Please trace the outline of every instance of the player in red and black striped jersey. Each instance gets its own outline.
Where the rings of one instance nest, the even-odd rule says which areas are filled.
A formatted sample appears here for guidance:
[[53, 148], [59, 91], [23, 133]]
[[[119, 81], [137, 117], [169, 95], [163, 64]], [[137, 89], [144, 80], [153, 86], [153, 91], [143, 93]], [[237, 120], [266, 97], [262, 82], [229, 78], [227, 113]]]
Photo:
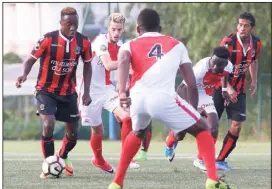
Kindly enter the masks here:
[[[233, 70], [228, 79], [228, 88], [223, 88], [219, 85], [215, 91], [213, 97], [215, 106], [220, 120], [225, 107], [228, 118], [230, 121], [230, 128], [223, 142], [223, 146], [217, 159], [217, 168], [224, 170], [231, 170], [231, 167], [227, 164], [225, 160], [229, 155], [235, 147], [241, 128], [242, 122], [246, 120], [246, 75], [249, 69], [251, 80], [251, 86], [250, 84], [251, 95], [252, 99], [256, 94], [257, 88], [257, 62], [259, 57], [261, 45], [260, 39], [252, 34], [255, 28], [255, 20], [254, 16], [250, 13], [245, 12], [240, 15], [237, 26], [237, 32], [232, 33], [228, 36], [223, 38], [219, 46], [223, 46], [227, 47], [230, 53], [230, 60], [233, 65]], [[230, 94], [231, 103], [225, 106], [223, 97], [222, 96], [222, 91], [226, 91]]]
[[[76, 82], [76, 70], [80, 56], [83, 59], [84, 65], [83, 73], [84, 77], [84, 93], [82, 97], [83, 104], [87, 106], [92, 102], [89, 94], [92, 71], [91, 64], [91, 44], [88, 38], [77, 32], [78, 24], [78, 15], [76, 10], [71, 7], [66, 7], [61, 12], [61, 29], [56, 31], [50, 32], [46, 34], [38, 41], [31, 54], [24, 64], [24, 72], [17, 80], [16, 85], [19, 89], [22, 83], [26, 81], [27, 76], [36, 60], [40, 58], [40, 67], [36, 87], [36, 96], [39, 114], [43, 122], [43, 131], [41, 139], [41, 145], [44, 158], [54, 155], [54, 140], [53, 135], [55, 120], [65, 122], [65, 133], [62, 146], [58, 154], [65, 162], [65, 174], [69, 176], [73, 176], [74, 172], [72, 164], [70, 160], [67, 156], [70, 151], [75, 147], [77, 140], [77, 133], [79, 114], [77, 104], [77, 94], [75, 90]], [[42, 173], [39, 177], [43, 178], [48, 177]]]

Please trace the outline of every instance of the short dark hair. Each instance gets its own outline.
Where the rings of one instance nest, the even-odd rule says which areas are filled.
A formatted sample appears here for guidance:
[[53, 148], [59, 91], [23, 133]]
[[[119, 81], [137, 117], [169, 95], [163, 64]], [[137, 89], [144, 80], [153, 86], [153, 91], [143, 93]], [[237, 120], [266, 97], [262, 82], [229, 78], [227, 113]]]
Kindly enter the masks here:
[[155, 31], [160, 29], [160, 17], [158, 13], [154, 10], [152, 9], [146, 8], [142, 10], [138, 16], [137, 20], [137, 24], [142, 27], [143, 27], [145, 31]]
[[255, 26], [255, 20], [254, 16], [250, 13], [249, 12], [245, 12], [241, 14], [240, 13], [239, 19], [245, 19], [249, 21], [252, 28], [253, 27]]
[[213, 54], [220, 58], [227, 59], [229, 58], [230, 54], [227, 48], [225, 47], [216, 47], [215, 49], [214, 47]]
[[66, 7], [62, 9], [61, 12], [61, 17], [65, 15], [77, 15], [77, 12], [75, 8], [71, 7]]

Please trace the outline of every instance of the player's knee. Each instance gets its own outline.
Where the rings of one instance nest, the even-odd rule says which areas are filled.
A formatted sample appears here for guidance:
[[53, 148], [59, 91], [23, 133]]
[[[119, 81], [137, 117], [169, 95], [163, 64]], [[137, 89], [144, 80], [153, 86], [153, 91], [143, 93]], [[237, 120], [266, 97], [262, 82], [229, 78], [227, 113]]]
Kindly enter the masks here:
[[54, 129], [55, 120], [53, 119], [47, 118], [49, 119], [44, 119], [43, 124], [43, 132], [44, 136], [52, 136]]
[[184, 138], [186, 134], [186, 132], [184, 131], [180, 131], [182, 132], [178, 132], [175, 136], [175, 137], [178, 141], [182, 141]]
[[133, 131], [133, 134], [139, 138], [143, 139], [145, 135], [146, 129], [143, 130]]
[[101, 123], [100, 125], [92, 127], [91, 128], [91, 133], [94, 135], [103, 135], [104, 133], [103, 125]]
[[77, 130], [72, 131], [66, 132], [66, 136], [68, 139], [69, 140], [73, 140], [71, 141], [77, 140], [78, 134]]
[[115, 117], [117, 117], [122, 120], [129, 118], [130, 118], [130, 113], [129, 112], [122, 109], [118, 107], [118, 108], [115, 109], [113, 113], [114, 113]]
[[240, 122], [232, 121], [230, 129], [232, 133], [239, 135], [237, 134], [239, 134], [241, 130], [241, 126], [242, 126]]

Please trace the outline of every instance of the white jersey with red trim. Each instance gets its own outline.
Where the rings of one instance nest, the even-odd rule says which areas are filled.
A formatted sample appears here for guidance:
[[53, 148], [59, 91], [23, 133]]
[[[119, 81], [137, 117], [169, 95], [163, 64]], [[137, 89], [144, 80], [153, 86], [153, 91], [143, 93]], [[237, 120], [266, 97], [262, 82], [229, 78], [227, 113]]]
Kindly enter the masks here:
[[[221, 78], [232, 72], [233, 66], [231, 62], [229, 61], [228, 60], [228, 65], [224, 68], [224, 72], [220, 74], [213, 74], [209, 68], [209, 61], [211, 58], [212, 57], [207, 57], [202, 59], [198, 62], [196, 64], [193, 68], [194, 74], [195, 74], [198, 91], [201, 96], [203, 94], [211, 96], [213, 92], [214, 87], [220, 82], [221, 82]], [[186, 84], [186, 83], [184, 80], [183, 82]]]
[[92, 67], [92, 76], [90, 89], [90, 93], [93, 94], [101, 94], [105, 92], [108, 88], [113, 88], [114, 90], [114, 86], [112, 84], [111, 77], [110, 73], [112, 72], [105, 69], [104, 66], [99, 57], [108, 53], [113, 61], [117, 60], [117, 57], [119, 49], [122, 44], [120, 40], [117, 44], [111, 43], [109, 41], [107, 34], [100, 34], [93, 40], [91, 44], [92, 50], [92, 62], [91, 60]]
[[179, 41], [169, 36], [166, 36], [156, 32], [148, 32], [137, 38], [124, 44], [120, 47], [120, 51], [125, 50], [129, 51], [131, 55], [131, 65], [133, 72], [132, 77], [130, 83], [130, 92], [157, 91], [163, 92], [168, 94], [175, 95], [175, 82], [176, 74], [180, 64], [187, 63], [191, 64], [186, 47]]

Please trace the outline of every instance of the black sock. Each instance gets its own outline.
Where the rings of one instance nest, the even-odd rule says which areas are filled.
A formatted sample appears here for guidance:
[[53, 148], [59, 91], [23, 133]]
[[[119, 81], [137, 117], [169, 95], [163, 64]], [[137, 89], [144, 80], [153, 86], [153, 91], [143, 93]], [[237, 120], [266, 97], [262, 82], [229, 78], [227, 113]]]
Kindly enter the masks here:
[[151, 122], [150, 122], [147, 127], [147, 129], [144, 137], [142, 141], [142, 146], [141, 150], [147, 152], [149, 147], [152, 135], [152, 129]]
[[44, 158], [46, 158], [50, 156], [54, 155], [54, 140], [53, 136], [48, 137], [42, 136], [41, 139], [41, 145], [42, 151]]
[[228, 132], [224, 139], [222, 148], [218, 156], [217, 161], [225, 161], [225, 160], [233, 150], [236, 146], [236, 143], [239, 137], [240, 136], [235, 136], [228, 131]]
[[75, 146], [77, 142], [77, 140], [69, 140], [66, 135], [65, 137], [64, 135], [63, 140], [62, 147], [59, 152], [59, 156], [64, 159], [66, 159], [68, 154]]

